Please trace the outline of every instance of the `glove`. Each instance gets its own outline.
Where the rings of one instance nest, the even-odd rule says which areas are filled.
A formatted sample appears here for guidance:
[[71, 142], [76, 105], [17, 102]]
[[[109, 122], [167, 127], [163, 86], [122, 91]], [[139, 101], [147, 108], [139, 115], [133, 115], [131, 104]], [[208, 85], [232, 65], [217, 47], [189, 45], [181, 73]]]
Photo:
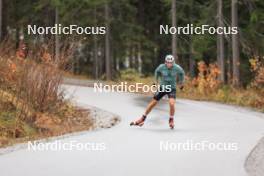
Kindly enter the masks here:
[[182, 90], [184, 89], [184, 85], [180, 85], [179, 87], [181, 91]]

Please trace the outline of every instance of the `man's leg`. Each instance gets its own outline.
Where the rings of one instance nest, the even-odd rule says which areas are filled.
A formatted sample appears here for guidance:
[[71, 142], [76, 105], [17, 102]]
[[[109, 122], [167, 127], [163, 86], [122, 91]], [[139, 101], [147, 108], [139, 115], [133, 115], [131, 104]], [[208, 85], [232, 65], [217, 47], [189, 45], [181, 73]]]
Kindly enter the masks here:
[[174, 117], [175, 109], [175, 98], [169, 98], [169, 102], [170, 112], [170, 118], [173, 118]]
[[176, 91], [177, 90], [173, 90], [168, 94], [169, 102], [170, 112], [169, 125], [171, 129], [174, 129], [174, 121], [175, 107]]
[[146, 119], [148, 114], [150, 113], [153, 108], [157, 103], [166, 93], [162, 92], [156, 92], [152, 100], [151, 101], [148, 105], [144, 113], [141, 118], [140, 118], [137, 120], [130, 123], [130, 125], [135, 125], [142, 126], [144, 123], [145, 119]]
[[171, 129], [174, 129], [174, 120], [175, 106], [175, 98], [169, 98], [169, 104], [170, 110], [169, 125]]
[[166, 95], [166, 92], [156, 92], [153, 98], [149, 104], [148, 105], [146, 109], [144, 114], [142, 115], [145, 117], [150, 113], [153, 108], [164, 95]]
[[158, 102], [156, 99], [152, 99], [150, 103], [148, 105], [145, 111], [144, 116], [146, 116], [150, 113], [153, 108]]

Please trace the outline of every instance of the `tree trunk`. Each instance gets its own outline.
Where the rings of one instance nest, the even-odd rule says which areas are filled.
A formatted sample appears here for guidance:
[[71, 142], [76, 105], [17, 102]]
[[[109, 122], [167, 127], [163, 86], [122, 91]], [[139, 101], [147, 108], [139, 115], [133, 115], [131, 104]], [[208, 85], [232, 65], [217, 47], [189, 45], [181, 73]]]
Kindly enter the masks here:
[[[232, 34], [232, 52], [233, 70], [233, 85], [235, 86], [239, 86], [240, 82], [240, 74], [239, 70], [240, 62], [239, 43], [238, 39], [238, 34]], [[232, 0], [232, 12], [231, 10], [232, 18], [232, 27], [238, 27], [238, 7], [237, 9], [238, 1], [236, 0]]]
[[132, 60], [133, 68], [136, 69], [137, 68], [136, 63], [136, 50], [135, 45], [133, 45], [132, 50]]
[[[57, 33], [55, 36], [55, 63], [57, 63], [58, 65], [59, 61], [60, 47], [59, 39], [59, 35]], [[58, 7], [56, 7], [55, 12], [55, 24], [57, 24], [58, 26], [59, 22], [59, 12]]]
[[190, 35], [190, 40], [189, 55], [189, 67], [191, 79], [192, 78], [196, 77], [195, 76], [195, 70], [194, 72], [195, 66], [195, 61], [193, 57], [193, 47], [192, 38]]
[[99, 75], [99, 69], [98, 54], [98, 48], [97, 37], [95, 34], [93, 38], [94, 38], [94, 75], [95, 79], [98, 79]]
[[[173, 34], [172, 37], [172, 54], [175, 58], [177, 63], [178, 63], [177, 50], [177, 34]], [[177, 26], [176, 13], [176, 0], [172, 0], [172, 9], [171, 7], [172, 15], [172, 26], [175, 27]]]
[[77, 54], [75, 58], [74, 59], [75, 67], [74, 65], [75, 73], [76, 74], [80, 74], [81, 72], [81, 64], [80, 63], [81, 59], [82, 45], [81, 41], [78, 41], [77, 48]]
[[127, 47], [126, 51], [124, 64], [126, 68], [130, 68], [130, 63], [129, 54], [129, 50]]
[[104, 52], [102, 52], [106, 49], [103, 48], [103, 45], [99, 45], [98, 48], [98, 63], [99, 67], [98, 72], [99, 73], [98, 76], [101, 77], [104, 71], [104, 61], [106, 61], [102, 58], [104, 58], [104, 54], [103, 56]]
[[105, 23], [106, 27], [105, 44], [105, 54], [106, 74], [106, 78], [107, 80], [111, 80], [112, 78], [112, 63], [110, 53], [110, 25], [109, 20], [110, 22], [109, 11], [109, 5], [106, 1], [105, 6]]
[[[94, 68], [93, 66], [94, 70], [94, 75], [95, 79], [98, 79], [99, 75], [99, 69], [98, 54], [98, 42], [97, 35], [93, 35], [94, 43], [94, 59], [93, 57], [94, 63]], [[97, 16], [96, 7], [94, 10], [94, 18], [95, 22], [97, 21], [97, 17], [96, 14]]]
[[[195, 77], [195, 62], [193, 52], [194, 51], [193, 44], [193, 37], [191, 34], [189, 37], [189, 67], [190, 77], [193, 78]], [[189, 19], [192, 25], [193, 23], [193, 18], [194, 0], [192, 0], [190, 4], [189, 13]]]
[[139, 73], [142, 73], [142, 62], [141, 49], [141, 45], [142, 44], [138, 43], [137, 50], [137, 69]]
[[132, 44], [130, 44], [129, 49], [129, 64], [131, 69], [134, 67], [133, 62], [133, 51]]
[[15, 32], [16, 40], [16, 49], [20, 48], [19, 47], [20, 38], [18, 37], [20, 36], [19, 32], [19, 28], [16, 24], [16, 32], [15, 30], [16, 34]]
[[[222, 82], [225, 82], [225, 69], [224, 52], [224, 34], [217, 34], [217, 58], [218, 66], [220, 70], [219, 80]], [[217, 0], [217, 21], [218, 27], [222, 27], [224, 26], [223, 21], [223, 15], [222, 11], [223, 7], [223, 3], [222, 0]]]
[[227, 82], [230, 86], [232, 83], [232, 60], [231, 51], [232, 53], [231, 48], [231, 43], [232, 42], [228, 43], [228, 47], [229, 49], [227, 59], [228, 59], [227, 66], [228, 64], [227, 71]]
[[2, 30], [3, 26], [2, 23], [3, 25], [2, 20], [2, 16], [3, 12], [2, 14], [3, 4], [3, 0], [0, 0], [0, 43], [2, 41], [3, 31]]
[[121, 70], [120, 69], [120, 64], [119, 66], [120, 60], [117, 56], [116, 60], [115, 65], [116, 72], [117, 71]]

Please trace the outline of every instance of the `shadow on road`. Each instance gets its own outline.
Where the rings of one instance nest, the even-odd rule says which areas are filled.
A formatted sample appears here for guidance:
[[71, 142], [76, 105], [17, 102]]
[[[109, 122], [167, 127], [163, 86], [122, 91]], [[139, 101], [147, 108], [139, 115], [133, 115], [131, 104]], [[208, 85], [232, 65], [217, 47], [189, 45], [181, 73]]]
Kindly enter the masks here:
[[[134, 98], [134, 102], [133, 103], [138, 106], [141, 107], [147, 107], [148, 103], [152, 100], [152, 96], [143, 95], [141, 96], [137, 96]], [[153, 110], [163, 111], [164, 112], [168, 112], [169, 108], [168, 107], [168, 103], [166, 99], [161, 99], [163, 100], [160, 100], [156, 106], [155, 106]]]
[[160, 127], [161, 128], [157, 127], [156, 128], [154, 127], [143, 127], [141, 128], [137, 128], [137, 130], [147, 131], [151, 132], [162, 133], [160, 132], [165, 133], [173, 133], [177, 132], [178, 133], [183, 131], [181, 129], [177, 129], [177, 128], [173, 130], [169, 129], [169, 126], [168, 128]]

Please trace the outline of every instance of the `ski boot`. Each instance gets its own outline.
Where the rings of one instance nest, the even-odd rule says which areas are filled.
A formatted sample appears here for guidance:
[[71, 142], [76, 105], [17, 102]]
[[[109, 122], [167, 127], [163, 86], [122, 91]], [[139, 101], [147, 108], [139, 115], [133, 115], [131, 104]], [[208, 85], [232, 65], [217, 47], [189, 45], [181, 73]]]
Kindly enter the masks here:
[[144, 125], [144, 122], [146, 118], [147, 117], [143, 115], [142, 117], [135, 121], [132, 121], [130, 124], [130, 126], [140, 126], [140, 127]]
[[173, 131], [174, 127], [174, 118], [171, 118], [170, 116], [169, 121], [169, 125], [170, 129], [172, 129]]

